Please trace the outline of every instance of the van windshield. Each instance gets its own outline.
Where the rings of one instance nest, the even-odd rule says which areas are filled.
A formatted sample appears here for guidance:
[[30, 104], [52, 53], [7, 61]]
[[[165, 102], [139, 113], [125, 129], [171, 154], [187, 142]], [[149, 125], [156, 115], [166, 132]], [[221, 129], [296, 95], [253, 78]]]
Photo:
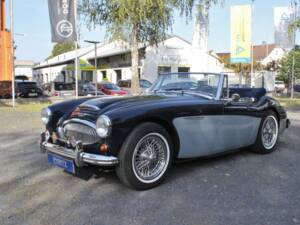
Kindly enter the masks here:
[[20, 88], [33, 88], [37, 87], [37, 84], [34, 82], [17, 82], [17, 86]]
[[55, 83], [54, 86], [55, 90], [58, 91], [73, 90], [74, 90], [74, 87], [72, 83]]

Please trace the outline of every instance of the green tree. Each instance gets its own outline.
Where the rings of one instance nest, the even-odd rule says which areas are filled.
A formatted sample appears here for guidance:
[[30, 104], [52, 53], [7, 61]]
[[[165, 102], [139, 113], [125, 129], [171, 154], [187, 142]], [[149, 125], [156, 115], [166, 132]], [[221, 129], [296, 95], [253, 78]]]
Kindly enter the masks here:
[[293, 57], [294, 53], [295, 55], [295, 80], [300, 79], [300, 51], [299, 47], [296, 47], [295, 50], [290, 51], [285, 57], [283, 57], [280, 63], [280, 72], [279, 79], [284, 81], [284, 82], [289, 84], [291, 80]]
[[53, 49], [51, 55], [46, 59], [50, 59], [51, 58], [67, 52], [71, 51], [75, 49], [75, 44], [72, 42], [65, 42], [63, 43], [58, 43], [53, 46]]
[[[139, 81], [138, 74], [139, 50], [138, 52], [139, 45], [152, 44], [156, 44], [165, 39], [170, 28], [173, 22], [174, 11], [178, 10], [188, 18], [191, 18], [192, 7], [195, 2], [194, 0], [108, 0], [81, 0], [79, 6], [79, 11], [89, 26], [90, 25], [105, 25], [108, 36], [112, 39], [121, 39], [126, 41], [129, 43], [131, 50], [132, 76], [132, 93], [139, 93]], [[208, 4], [217, 2], [217, 0], [205, 0]]]

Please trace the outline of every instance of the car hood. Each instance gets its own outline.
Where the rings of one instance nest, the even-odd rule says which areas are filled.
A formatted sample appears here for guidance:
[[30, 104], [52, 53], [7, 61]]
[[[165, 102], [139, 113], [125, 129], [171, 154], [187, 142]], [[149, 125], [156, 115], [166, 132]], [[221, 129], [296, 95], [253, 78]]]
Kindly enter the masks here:
[[[190, 102], [195, 102], [195, 98], [199, 99], [200, 97], [191, 96], [173, 95], [141, 95], [137, 96], [124, 96], [104, 97], [95, 99], [84, 102], [78, 107], [83, 111], [88, 109], [91, 110], [97, 110], [97, 115], [103, 114], [109, 111], [116, 110], [120, 110], [125, 108], [144, 107], [144, 108], [151, 105], [155, 105], [161, 108], [176, 104], [186, 104]], [[209, 100], [203, 99], [203, 102], [207, 102]]]
[[106, 112], [108, 108], [112, 109], [120, 107], [132, 105], [149, 103], [154, 102], [160, 101], [171, 98], [172, 97], [153, 95], [142, 95], [138, 96], [122, 96], [102, 97], [104, 98], [90, 100], [80, 105], [82, 107], [90, 107], [88, 106], [94, 107], [98, 107], [101, 111], [105, 110]]

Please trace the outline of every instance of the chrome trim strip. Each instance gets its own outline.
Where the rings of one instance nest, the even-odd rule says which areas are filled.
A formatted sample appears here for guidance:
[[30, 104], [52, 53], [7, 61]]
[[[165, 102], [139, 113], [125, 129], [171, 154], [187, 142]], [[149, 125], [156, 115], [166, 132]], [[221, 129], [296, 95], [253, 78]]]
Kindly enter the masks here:
[[79, 106], [80, 109], [81, 107], [84, 108], [86, 107], [91, 108], [94, 110], [100, 110], [100, 108], [94, 105], [86, 104]]
[[94, 129], [96, 129], [96, 124], [93, 123], [88, 121], [75, 118], [69, 120], [67, 120], [63, 123], [63, 127], [67, 124], [72, 122], [79, 123], [86, 125]]
[[82, 166], [81, 162], [94, 165], [101, 166], [112, 166], [118, 164], [119, 162], [118, 158], [113, 156], [107, 156], [82, 152], [80, 151], [75, 151], [71, 149], [65, 148], [61, 146], [52, 144], [50, 143], [44, 142], [43, 145], [47, 152], [49, 152], [65, 157], [72, 159], [75, 161], [76, 166]]

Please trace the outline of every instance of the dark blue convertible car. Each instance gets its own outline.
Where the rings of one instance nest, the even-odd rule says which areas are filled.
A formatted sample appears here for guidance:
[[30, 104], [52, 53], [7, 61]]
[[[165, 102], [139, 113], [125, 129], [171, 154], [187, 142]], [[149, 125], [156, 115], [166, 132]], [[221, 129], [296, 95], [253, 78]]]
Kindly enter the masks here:
[[114, 97], [86, 98], [55, 104], [46, 108], [42, 112], [42, 120], [45, 125], [45, 130], [41, 136], [41, 150], [47, 153], [48, 162], [73, 173], [80, 167], [96, 166], [114, 168], [121, 181], [128, 186], [140, 190], [151, 188], [161, 183], [166, 176], [174, 161], [182, 159], [188, 159], [221, 154], [246, 147], [256, 153], [265, 154], [275, 150], [277, 141], [280, 135], [290, 123], [282, 106], [274, 99], [265, 95], [265, 89], [234, 88], [230, 89], [228, 85], [228, 78], [225, 74], [202, 73], [178, 73], [161, 75], [146, 94], [136, 96]]

